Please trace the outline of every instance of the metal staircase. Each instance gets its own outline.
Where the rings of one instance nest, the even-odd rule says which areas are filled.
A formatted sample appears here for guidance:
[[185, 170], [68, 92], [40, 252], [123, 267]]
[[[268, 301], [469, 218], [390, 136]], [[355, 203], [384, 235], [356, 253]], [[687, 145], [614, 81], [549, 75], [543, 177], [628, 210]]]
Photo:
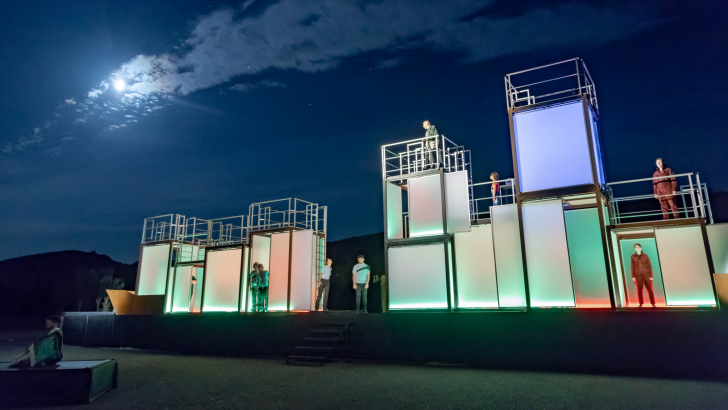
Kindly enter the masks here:
[[309, 335], [301, 339], [301, 345], [294, 347], [294, 352], [286, 357], [286, 365], [304, 363], [322, 366], [326, 363], [337, 361], [343, 358], [349, 360], [352, 323], [343, 324], [331, 323], [319, 323], [309, 330]]

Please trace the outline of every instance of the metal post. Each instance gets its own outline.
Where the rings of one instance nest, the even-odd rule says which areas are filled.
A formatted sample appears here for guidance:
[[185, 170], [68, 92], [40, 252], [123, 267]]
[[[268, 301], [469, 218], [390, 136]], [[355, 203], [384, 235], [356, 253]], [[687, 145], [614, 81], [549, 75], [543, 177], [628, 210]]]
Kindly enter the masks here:
[[705, 219], [705, 212], [703, 199], [701, 185], [699, 177], [699, 173], [696, 173], [696, 174], [697, 196], [699, 208], [700, 210], [701, 218]]
[[695, 218], [699, 218], [697, 210], [696, 198], [695, 197], [693, 189], [692, 176], [693, 175], [688, 175], [690, 193], [691, 197], [694, 214]]

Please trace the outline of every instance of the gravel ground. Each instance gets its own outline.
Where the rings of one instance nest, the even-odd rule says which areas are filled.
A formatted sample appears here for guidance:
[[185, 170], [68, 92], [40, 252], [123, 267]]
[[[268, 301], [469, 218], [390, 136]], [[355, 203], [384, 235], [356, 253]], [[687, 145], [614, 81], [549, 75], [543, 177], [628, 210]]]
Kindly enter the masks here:
[[[104, 348], [88, 348], [65, 346], [64, 360], [116, 359], [120, 365], [119, 387], [88, 405], [61, 407], [65, 409], [259, 409], [459, 409], [506, 408], [615, 409], [728, 408], [728, 383], [553, 373], [503, 371], [392, 363], [335, 363], [320, 367], [286, 366], [282, 358], [229, 358], [181, 355], [132, 349]], [[0, 361], [9, 361], [23, 349], [35, 335], [31, 332], [2, 332], [0, 336]]]

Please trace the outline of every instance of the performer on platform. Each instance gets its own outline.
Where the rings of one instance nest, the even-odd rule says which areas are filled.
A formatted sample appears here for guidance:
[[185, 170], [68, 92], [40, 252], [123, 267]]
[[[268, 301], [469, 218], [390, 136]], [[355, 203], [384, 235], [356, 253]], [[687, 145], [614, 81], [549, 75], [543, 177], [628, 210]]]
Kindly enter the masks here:
[[45, 319], [45, 329], [49, 331], [48, 334], [32, 343], [25, 353], [17, 357], [13, 363], [8, 366], [15, 368], [30, 367], [47, 366], [54, 365], [62, 359], [63, 335], [61, 329], [61, 317], [52, 314]]
[[638, 243], [634, 245], [635, 253], [631, 257], [631, 271], [632, 279], [635, 283], [637, 290], [639, 303], [639, 307], [642, 307], [643, 303], [643, 286], [647, 289], [651, 305], [655, 308], [655, 299], [653, 289], [653, 271], [649, 257], [643, 253], [641, 245]]
[[254, 261], [253, 269], [250, 273], [250, 284], [251, 306], [251, 311], [255, 312], [259, 311], [259, 290], [258, 286], [259, 282], [259, 270], [258, 272], [259, 263]]
[[370, 275], [370, 266], [364, 263], [365, 258], [364, 255], [357, 256], [358, 262], [353, 268], [352, 272], [353, 276], [353, 288], [356, 294], [356, 312], [360, 313], [360, 304], [363, 303], [363, 312], [368, 314], [367, 303], [367, 292], [369, 287]]
[[423, 123], [423, 127], [426, 131], [425, 136], [422, 141], [424, 150], [423, 154], [426, 168], [436, 169], [439, 167], [438, 158], [438, 152], [439, 148], [437, 142], [437, 138], [439, 133], [435, 125], [431, 125], [429, 121], [425, 120]]
[[269, 272], [264, 269], [264, 265], [259, 263], [258, 266], [258, 284], [259, 298], [260, 312], [267, 312], [268, 306], [268, 296], [269, 276]]
[[330, 280], [332, 269], [332, 259], [327, 257], [326, 261], [326, 265], [322, 269], [320, 273], [320, 277], [317, 297], [315, 307], [317, 312], [319, 308], [323, 293], [323, 311], [328, 311], [328, 302], [330, 286]]
[[[668, 220], [669, 218], [669, 212], [671, 208], [675, 220], [679, 218], [678, 208], [675, 202], [674, 195], [676, 194], [677, 184], [676, 178], [662, 178], [653, 180], [654, 197], [659, 200], [663, 219]], [[656, 161], [657, 170], [653, 174], [653, 178], [675, 175], [671, 169], [665, 166], [662, 158], [657, 158]]]
[[[499, 182], [495, 182], [491, 184], [491, 190], [493, 201], [494, 206], [500, 205], [501, 191]], [[490, 181], [499, 181], [499, 176], [498, 172], [492, 172], [490, 175]]]

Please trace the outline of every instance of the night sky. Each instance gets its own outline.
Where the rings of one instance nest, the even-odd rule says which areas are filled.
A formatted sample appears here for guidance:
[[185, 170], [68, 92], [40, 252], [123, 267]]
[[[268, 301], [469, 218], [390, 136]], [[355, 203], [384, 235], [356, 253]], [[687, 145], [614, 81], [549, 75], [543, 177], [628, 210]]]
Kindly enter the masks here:
[[[70, 249], [100, 252], [125, 263], [137, 260], [143, 217], [172, 213], [209, 218], [247, 214], [249, 203], [292, 196], [329, 206], [329, 236], [332, 240], [382, 231], [380, 145], [423, 136], [422, 121], [429, 118], [449, 138], [473, 150], [475, 181], [485, 181], [491, 171], [513, 176], [503, 78], [507, 73], [574, 57], [584, 58], [598, 89], [607, 177], [612, 181], [652, 176], [655, 156], [664, 156], [675, 172], [698, 172], [714, 192], [728, 190], [724, 161], [728, 152], [726, 133], [728, 100], [728, 15], [725, 1], [451, 1], [347, 1], [343, 0], [211, 2], [187, 1], [93, 1], [4, 1], [0, 11], [0, 260], [35, 253]], [[118, 77], [128, 84], [122, 92], [113, 87]]]

